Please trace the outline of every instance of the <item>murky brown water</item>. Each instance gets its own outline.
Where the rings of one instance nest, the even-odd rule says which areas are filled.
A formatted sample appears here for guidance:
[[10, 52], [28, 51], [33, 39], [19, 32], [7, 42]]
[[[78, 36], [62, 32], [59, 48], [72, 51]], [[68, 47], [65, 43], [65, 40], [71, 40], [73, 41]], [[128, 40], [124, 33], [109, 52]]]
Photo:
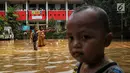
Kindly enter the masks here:
[[[39, 48], [39, 50], [38, 51], [34, 51], [32, 46], [33, 45], [29, 43], [29, 40], [17, 40], [15, 41], [0, 41], [0, 73], [72, 73], [73, 66], [75, 65], [76, 61], [70, 56], [67, 45], [67, 40], [46, 40], [46, 46], [44, 47]], [[110, 57], [112, 59], [118, 62], [120, 66], [124, 69], [125, 73], [130, 73], [130, 42], [111, 42], [113, 43], [109, 46], [111, 47], [106, 48], [106, 52], [105, 50], [106, 55]]]

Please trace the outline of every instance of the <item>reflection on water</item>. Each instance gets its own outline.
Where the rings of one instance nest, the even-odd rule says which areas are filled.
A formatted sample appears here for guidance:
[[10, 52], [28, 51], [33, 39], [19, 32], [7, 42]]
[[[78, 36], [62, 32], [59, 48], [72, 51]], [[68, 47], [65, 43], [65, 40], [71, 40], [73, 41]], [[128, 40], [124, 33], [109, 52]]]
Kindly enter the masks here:
[[107, 48], [106, 47], [106, 51], [105, 51], [107, 56], [108, 56], [115, 61], [117, 61], [119, 64], [123, 69], [125, 73], [130, 73], [130, 41], [125, 41], [127, 42], [112, 42], [110, 46]]
[[[29, 43], [29, 40], [18, 40], [14, 41], [0, 41], [0, 73], [72, 73], [73, 69], [72, 71], [73, 66], [75, 66], [76, 61], [70, 56], [67, 45], [67, 40], [46, 40], [46, 46], [44, 47], [39, 48], [39, 50], [38, 51], [34, 51], [31, 43]], [[130, 42], [112, 42], [112, 44], [107, 48], [106, 48], [105, 52], [107, 56], [108, 56], [112, 59], [118, 62], [120, 66], [124, 69], [125, 73], [130, 73]]]
[[63, 73], [61, 72], [66, 73], [64, 72], [70, 73], [68, 72], [72, 73], [72, 68], [74, 67], [70, 64], [75, 64], [76, 62], [70, 55], [68, 51], [67, 44], [67, 40], [47, 40], [46, 42], [46, 46], [44, 47], [39, 48], [39, 50], [38, 51], [34, 51], [31, 43], [29, 43], [29, 40], [17, 40], [15, 41], [0, 41], [0, 72], [9, 73]]

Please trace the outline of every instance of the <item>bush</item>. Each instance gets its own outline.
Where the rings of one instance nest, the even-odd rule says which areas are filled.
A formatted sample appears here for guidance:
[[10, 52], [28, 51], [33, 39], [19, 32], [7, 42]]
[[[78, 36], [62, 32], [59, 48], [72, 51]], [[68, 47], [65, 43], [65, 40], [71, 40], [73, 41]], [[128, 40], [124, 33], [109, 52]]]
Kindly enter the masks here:
[[64, 32], [57, 32], [59, 33], [55, 32], [46, 32], [46, 39], [65, 39], [66, 37], [66, 31], [62, 31]]
[[19, 30], [17, 30], [14, 32], [15, 36], [14, 34], [14, 39], [23, 39], [24, 33], [23, 35], [23, 31]]
[[46, 39], [54, 39], [52, 37], [54, 33], [55, 32], [46, 32], [45, 35], [46, 35]]

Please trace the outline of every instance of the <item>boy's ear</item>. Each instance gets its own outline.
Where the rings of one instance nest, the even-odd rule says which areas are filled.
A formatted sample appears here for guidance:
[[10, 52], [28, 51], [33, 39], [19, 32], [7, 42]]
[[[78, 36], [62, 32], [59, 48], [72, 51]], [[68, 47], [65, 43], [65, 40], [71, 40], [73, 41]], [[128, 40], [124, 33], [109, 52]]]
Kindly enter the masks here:
[[112, 32], [110, 32], [106, 35], [105, 42], [104, 46], [107, 47], [109, 46], [113, 38], [113, 36]]

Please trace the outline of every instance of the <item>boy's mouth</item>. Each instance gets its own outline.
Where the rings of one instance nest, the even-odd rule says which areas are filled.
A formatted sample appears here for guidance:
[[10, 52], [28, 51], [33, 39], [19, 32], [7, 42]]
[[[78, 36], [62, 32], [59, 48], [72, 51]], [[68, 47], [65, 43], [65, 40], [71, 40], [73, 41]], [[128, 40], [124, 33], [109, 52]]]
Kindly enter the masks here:
[[79, 57], [83, 55], [84, 54], [80, 52], [76, 52], [72, 54], [75, 56], [73, 57]]

